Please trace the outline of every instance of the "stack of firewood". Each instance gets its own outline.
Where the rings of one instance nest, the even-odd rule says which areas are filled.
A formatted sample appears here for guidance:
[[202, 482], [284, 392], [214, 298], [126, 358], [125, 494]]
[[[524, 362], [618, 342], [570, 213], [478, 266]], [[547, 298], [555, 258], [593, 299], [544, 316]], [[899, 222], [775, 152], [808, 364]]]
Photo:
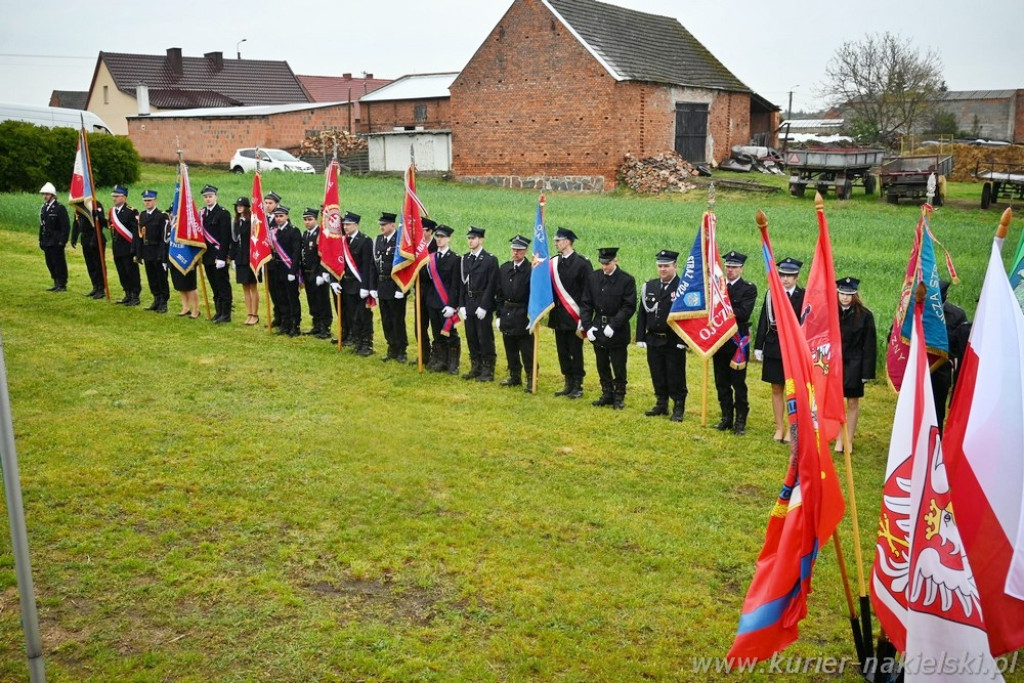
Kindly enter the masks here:
[[337, 152], [339, 157], [344, 157], [367, 148], [367, 144], [365, 139], [343, 129], [329, 129], [316, 132], [311, 132], [307, 134], [300, 147], [300, 156], [320, 155], [328, 158], [333, 154], [335, 142], [337, 145]]
[[685, 192], [696, 187], [691, 179], [699, 174], [694, 167], [676, 152], [668, 152], [638, 160], [629, 153], [617, 171], [617, 181], [624, 184], [637, 193], [648, 194], [657, 194], [665, 192]]

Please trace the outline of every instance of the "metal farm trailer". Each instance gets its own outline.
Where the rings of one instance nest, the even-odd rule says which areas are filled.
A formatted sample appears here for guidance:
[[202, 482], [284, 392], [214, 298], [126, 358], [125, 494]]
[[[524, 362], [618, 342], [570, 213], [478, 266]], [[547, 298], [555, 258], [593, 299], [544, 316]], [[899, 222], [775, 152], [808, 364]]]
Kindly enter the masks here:
[[923, 199], [927, 197], [927, 186], [929, 177], [934, 173], [936, 177], [935, 195], [932, 199], [932, 204], [939, 207], [943, 204], [946, 192], [946, 180], [953, 170], [953, 157], [949, 155], [920, 155], [918, 156], [903, 156], [891, 159], [882, 164], [879, 174], [880, 193], [890, 204], [897, 204], [901, 198]]
[[869, 173], [870, 169], [879, 165], [884, 157], [883, 150], [867, 149], [822, 148], [824, 149], [790, 150], [785, 153], [785, 162], [791, 173], [789, 187], [791, 196], [800, 197], [804, 195], [807, 185], [813, 185], [824, 197], [828, 192], [829, 188], [834, 187], [837, 198], [846, 199], [851, 198], [853, 185], [863, 185], [866, 194], [873, 194], [876, 187], [876, 179]]
[[982, 188], [981, 207], [986, 210], [992, 203], [996, 203], [1001, 199], [1011, 200], [1015, 198], [1024, 202], [1024, 164], [1004, 162], [978, 162], [974, 176], [985, 181]]

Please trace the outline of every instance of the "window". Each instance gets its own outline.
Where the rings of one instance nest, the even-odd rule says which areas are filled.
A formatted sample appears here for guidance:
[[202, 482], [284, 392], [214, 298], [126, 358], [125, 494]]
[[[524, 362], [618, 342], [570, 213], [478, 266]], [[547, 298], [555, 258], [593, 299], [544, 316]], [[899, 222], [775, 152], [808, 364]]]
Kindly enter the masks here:
[[109, 86], [105, 85], [103, 87], [103, 102], [105, 105], [109, 104]]
[[414, 111], [414, 118], [416, 122], [425, 122], [427, 119], [427, 104], [416, 104]]

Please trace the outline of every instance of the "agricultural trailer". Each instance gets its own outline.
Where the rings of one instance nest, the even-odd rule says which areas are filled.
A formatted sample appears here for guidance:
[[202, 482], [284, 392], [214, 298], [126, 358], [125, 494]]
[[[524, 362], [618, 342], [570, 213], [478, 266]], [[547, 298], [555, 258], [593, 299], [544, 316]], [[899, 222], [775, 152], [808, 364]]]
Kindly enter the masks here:
[[1024, 201], [1024, 164], [1007, 162], [990, 162], [979, 162], [976, 166], [975, 177], [984, 181], [981, 197], [981, 208], [986, 209], [993, 203], [997, 203], [1000, 199]]
[[876, 179], [868, 172], [881, 163], [884, 156], [884, 150], [857, 148], [821, 148], [802, 150], [788, 150], [785, 155], [785, 162], [790, 172], [789, 191], [793, 197], [802, 197], [808, 185], [812, 185], [822, 196], [826, 196], [830, 188], [834, 188], [837, 199], [847, 199], [851, 197], [854, 186], [863, 186], [866, 194], [874, 194], [876, 187]]
[[882, 164], [879, 172], [880, 194], [888, 203], [898, 204], [900, 199], [923, 199], [927, 197], [928, 179], [933, 173], [936, 177], [935, 195], [931, 200], [933, 205], [939, 206], [943, 204], [946, 192], [946, 182], [953, 169], [953, 155], [908, 155], [889, 159]]

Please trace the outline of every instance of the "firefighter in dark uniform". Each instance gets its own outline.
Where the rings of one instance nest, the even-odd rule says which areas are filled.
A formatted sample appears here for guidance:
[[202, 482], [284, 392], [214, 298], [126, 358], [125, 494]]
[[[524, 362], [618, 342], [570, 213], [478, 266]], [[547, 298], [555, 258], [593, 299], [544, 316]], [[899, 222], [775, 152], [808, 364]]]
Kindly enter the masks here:
[[105, 299], [105, 284], [102, 260], [104, 256], [106, 237], [102, 231], [108, 226], [104, 208], [100, 202], [94, 200], [94, 207], [92, 213], [93, 220], [98, 226], [98, 230], [83, 216], [77, 212], [72, 224], [71, 241], [73, 249], [80, 240], [82, 247], [82, 253], [90, 280], [92, 284], [92, 290], [84, 295], [94, 299]]
[[637, 316], [636, 342], [638, 347], [646, 349], [647, 361], [656, 398], [656, 405], [644, 413], [649, 417], [667, 415], [669, 398], [673, 399], [672, 421], [679, 422], [683, 420], [687, 393], [685, 348], [681, 340], [668, 326], [668, 316], [671, 310], [679, 284], [677, 269], [678, 252], [663, 249], [656, 256], [657, 278], [647, 281], [643, 286]]
[[56, 200], [56, 190], [52, 183], [47, 182], [40, 190], [44, 202], [40, 210], [39, 237], [39, 247], [44, 253], [45, 261], [54, 285], [46, 291], [57, 292], [66, 291], [68, 276], [65, 248], [69, 238], [71, 227], [67, 209]]
[[972, 327], [964, 310], [960, 307], [947, 300], [950, 281], [940, 280], [940, 291], [949, 347], [947, 361], [942, 363], [930, 373], [939, 432], [943, 433], [947, 407], [947, 400], [956, 381], [959, 367], [966, 349]]
[[[763, 363], [762, 370], [762, 380], [770, 384], [772, 391], [772, 404], [776, 430], [772, 440], [782, 443], [789, 443], [789, 432], [786, 423], [784, 388], [785, 379], [780, 342], [770, 292], [766, 296], [761, 310], [755, 344], [755, 358]], [[805, 290], [796, 283], [802, 265], [801, 261], [787, 257], [776, 263], [779, 276], [798, 320], [801, 315]]]
[[471, 225], [467, 233], [468, 252], [463, 255], [460, 266], [460, 276], [461, 280], [459, 312], [463, 320], [472, 369], [463, 375], [464, 380], [474, 379], [481, 382], [494, 381], [496, 358], [496, 348], [492, 323], [499, 267], [497, 258], [484, 249], [485, 230]]
[[383, 361], [395, 360], [400, 363], [407, 362], [406, 298], [400, 287], [392, 278], [392, 271], [397, 241], [395, 222], [397, 216], [393, 213], [382, 212], [379, 219], [380, 233], [374, 240], [374, 255], [377, 289], [371, 291], [371, 295], [378, 303], [383, 333], [388, 349]]
[[[427, 272], [426, 263], [417, 274], [416, 286], [419, 290], [419, 323], [417, 331], [418, 339], [422, 340], [423, 365], [429, 367], [433, 350], [437, 343], [436, 339], [432, 345], [430, 331], [430, 322], [426, 304], [427, 294], [433, 285]], [[437, 223], [431, 219], [422, 218], [423, 238], [428, 244], [427, 251], [427, 257], [438, 249], [434, 239], [434, 233]]]
[[319, 250], [319, 239], [321, 227], [318, 223], [319, 211], [314, 208], [306, 208], [303, 214], [303, 220], [306, 229], [302, 236], [301, 258], [303, 278], [308, 309], [312, 324], [311, 329], [304, 334], [323, 339], [329, 339], [331, 335], [330, 331], [333, 318], [329, 283], [330, 277], [321, 266], [321, 260]]
[[275, 285], [271, 290], [271, 296], [275, 299], [274, 303], [279, 312], [279, 326], [277, 334], [295, 337], [300, 335], [299, 327], [301, 312], [299, 298], [299, 284], [298, 279], [301, 262], [302, 236], [299, 230], [289, 220], [290, 208], [279, 204], [274, 209], [275, 224], [273, 228], [278, 246], [290, 262], [286, 263], [277, 250], [273, 250], [273, 256], [268, 265], [268, 277]]
[[[269, 223], [268, 230], [276, 230], [276, 224], [274, 210], [281, 204], [281, 197], [274, 192], [269, 192], [264, 195], [263, 202], [265, 215]], [[277, 302], [280, 298], [274, 291], [279, 285], [273, 278], [267, 281], [267, 288], [271, 299], [272, 309], [272, 314], [271, 327], [275, 328], [280, 326], [280, 313]]]
[[373, 257], [373, 244], [370, 238], [359, 231], [360, 215], [347, 211], [342, 220], [348, 247], [352, 262], [347, 261], [340, 283], [336, 282], [332, 284], [333, 291], [343, 297], [342, 322], [342, 342], [344, 346], [354, 346], [356, 355], [368, 356], [373, 354], [373, 329], [372, 310], [368, 305], [370, 301], [370, 292], [377, 289], [376, 284]]
[[[843, 394], [846, 399], [846, 432], [849, 436], [851, 449], [859, 417], [859, 399], [863, 397], [865, 383], [876, 377], [877, 332], [873, 314], [863, 303], [859, 294], [859, 278], [847, 277], [836, 281], [839, 325], [842, 347], [843, 369]], [[840, 453], [843, 449], [843, 437], [841, 433], [835, 444], [835, 450]]]
[[737, 330], [736, 335], [721, 346], [713, 356], [713, 363], [717, 393], [722, 415], [716, 429], [720, 431], [732, 430], [737, 435], [745, 434], [747, 418], [749, 413], [748, 392], [746, 378], [750, 344], [750, 321], [757, 297], [757, 286], [741, 277], [747, 256], [735, 251], [729, 251], [723, 258], [729, 299], [734, 313]]
[[600, 267], [592, 272], [587, 279], [580, 307], [581, 322], [587, 338], [591, 341], [595, 352], [596, 364], [602, 388], [601, 397], [591, 403], [595, 406], [611, 406], [616, 409], [623, 409], [627, 385], [627, 354], [632, 335], [630, 321], [636, 311], [637, 301], [635, 279], [618, 266], [617, 247], [599, 249], [599, 259]]
[[496, 325], [501, 333], [510, 376], [501, 382], [501, 386], [522, 386], [521, 373], [525, 370], [526, 382], [525, 393], [532, 393], [533, 349], [533, 336], [528, 329], [529, 320], [528, 309], [532, 270], [530, 262], [525, 258], [531, 239], [517, 235], [510, 240], [512, 259], [500, 267], [498, 280]]
[[425, 291], [426, 304], [435, 346], [432, 352], [430, 370], [457, 375], [459, 371], [461, 343], [455, 323], [458, 318], [456, 306], [460, 296], [459, 291], [461, 281], [459, 276], [460, 262], [459, 256], [449, 249], [450, 238], [453, 231], [448, 225], [438, 224], [433, 235], [438, 249], [430, 254], [428, 263], [423, 267], [432, 283]]
[[139, 239], [134, 243], [136, 258], [142, 262], [147, 278], [147, 283], [153, 298], [152, 304], [145, 309], [166, 314], [169, 297], [169, 288], [167, 266], [168, 243], [169, 233], [168, 216], [156, 207], [157, 192], [153, 190], [146, 190], [141, 194], [145, 209], [139, 213]]
[[591, 261], [573, 250], [577, 236], [573, 231], [565, 228], [557, 228], [554, 245], [559, 254], [552, 258], [557, 259], [553, 276], [554, 304], [548, 318], [548, 326], [555, 331], [556, 348], [561, 372], [564, 378], [564, 387], [553, 393], [557, 396], [566, 396], [571, 399], [577, 399], [583, 396], [583, 379], [585, 375], [583, 356], [583, 328], [580, 319], [580, 304], [586, 281], [593, 271]]
[[217, 203], [217, 188], [208, 184], [201, 189], [205, 206], [201, 214], [204, 229], [206, 233], [207, 249], [203, 256], [203, 265], [212, 291], [215, 307], [214, 323], [227, 323], [231, 321], [232, 300], [233, 298], [228, 265], [232, 243], [232, 217], [229, 211]]
[[114, 303], [137, 307], [140, 303], [141, 281], [139, 268], [133, 253], [133, 243], [138, 237], [138, 218], [136, 210], [127, 204], [128, 189], [122, 186], [116, 186], [112, 191], [113, 206], [110, 210], [108, 218], [112, 239], [112, 253], [120, 284], [126, 296]]

